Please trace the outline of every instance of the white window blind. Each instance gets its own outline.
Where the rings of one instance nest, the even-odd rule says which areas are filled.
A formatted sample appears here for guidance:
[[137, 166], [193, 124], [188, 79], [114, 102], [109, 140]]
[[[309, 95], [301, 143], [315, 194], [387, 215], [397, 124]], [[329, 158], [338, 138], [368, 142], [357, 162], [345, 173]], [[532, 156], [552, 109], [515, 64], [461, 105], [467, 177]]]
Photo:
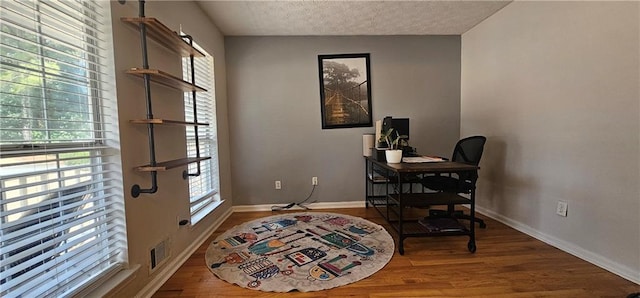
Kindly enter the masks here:
[[119, 158], [117, 118], [112, 61], [109, 1], [44, 1], [22, 0], [0, 2], [0, 244], [0, 297], [61, 297], [73, 295], [92, 283], [106, 278], [123, 267], [127, 259], [121, 172]]
[[[206, 89], [208, 92], [198, 92], [196, 96], [197, 120], [201, 123], [208, 123], [209, 126], [197, 126], [200, 156], [210, 156], [210, 159], [200, 163], [200, 175], [189, 177], [191, 223], [195, 224], [214, 209], [219, 201], [218, 191], [219, 187], [219, 177], [216, 121], [214, 72], [213, 57], [195, 43], [194, 47], [204, 53], [205, 57], [194, 58], [195, 84]], [[196, 127], [187, 127], [186, 135], [187, 139], [187, 153], [189, 157], [196, 157]], [[185, 121], [194, 121], [192, 93], [185, 93], [184, 99], [185, 105]], [[191, 67], [190, 58], [183, 58], [183, 76], [185, 80], [191, 81]], [[197, 173], [197, 164], [189, 164], [189, 173]]]

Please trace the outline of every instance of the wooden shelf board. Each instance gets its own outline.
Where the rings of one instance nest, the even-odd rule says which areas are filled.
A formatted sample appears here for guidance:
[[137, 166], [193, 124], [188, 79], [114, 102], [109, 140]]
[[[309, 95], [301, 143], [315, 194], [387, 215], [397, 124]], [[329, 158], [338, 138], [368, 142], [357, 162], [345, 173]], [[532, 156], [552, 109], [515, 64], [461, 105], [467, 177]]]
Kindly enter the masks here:
[[[470, 231], [465, 227], [462, 231], [455, 231], [439, 232], [430, 231], [425, 227], [418, 223], [417, 220], [404, 220], [403, 223], [403, 232], [405, 237], [413, 237], [436, 236], [454, 236], [471, 235]], [[399, 222], [391, 222], [390, 224], [396, 231], [399, 230]]]
[[[401, 197], [404, 206], [421, 207], [425, 207], [433, 205], [465, 204], [470, 204], [471, 200], [469, 199], [454, 193], [439, 192], [437, 193], [403, 193]], [[390, 194], [390, 198], [399, 203], [399, 198], [398, 194]]]
[[182, 166], [188, 165], [188, 164], [202, 161], [210, 159], [212, 157], [201, 157], [199, 158], [183, 158], [179, 159], [156, 163], [156, 166], [147, 165], [141, 166], [134, 168], [138, 171], [142, 172], [163, 171], [169, 170], [175, 168]]
[[145, 24], [147, 31], [147, 36], [168, 49], [173, 50], [185, 57], [192, 55], [195, 57], [204, 57], [205, 55], [201, 52], [187, 43], [177, 32], [171, 30], [155, 18], [149, 17], [122, 17], [120, 20], [137, 29], [140, 24]]
[[209, 124], [207, 123], [199, 123], [182, 121], [163, 119], [156, 118], [152, 119], [136, 119], [130, 120], [130, 123], [135, 124], [151, 124], [166, 125], [187, 126], [209, 126]]
[[207, 91], [207, 90], [194, 84], [192, 84], [163, 71], [155, 69], [132, 68], [128, 70], [127, 69], [126, 73], [140, 77], [146, 74], [150, 75], [150, 78], [153, 82], [164, 85], [168, 87], [180, 90], [185, 92], [192, 91], [196, 91], [203, 92]]

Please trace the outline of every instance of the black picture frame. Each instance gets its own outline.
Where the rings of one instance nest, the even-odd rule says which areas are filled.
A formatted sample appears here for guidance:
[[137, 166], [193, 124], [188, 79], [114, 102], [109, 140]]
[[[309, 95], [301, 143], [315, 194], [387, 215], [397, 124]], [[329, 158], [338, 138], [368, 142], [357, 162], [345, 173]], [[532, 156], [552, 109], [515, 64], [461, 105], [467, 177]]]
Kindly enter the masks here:
[[370, 59], [370, 54], [366, 53], [358, 54], [318, 55], [322, 129], [361, 127], [371, 127], [372, 125]]

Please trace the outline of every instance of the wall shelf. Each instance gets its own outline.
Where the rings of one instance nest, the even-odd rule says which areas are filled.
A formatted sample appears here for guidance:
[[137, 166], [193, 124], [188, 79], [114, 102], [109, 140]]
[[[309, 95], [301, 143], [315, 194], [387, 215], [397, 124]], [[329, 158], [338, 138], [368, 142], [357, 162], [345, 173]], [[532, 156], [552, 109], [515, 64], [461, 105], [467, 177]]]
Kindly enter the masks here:
[[133, 124], [149, 124], [164, 125], [185, 126], [209, 126], [209, 124], [207, 123], [201, 123], [182, 121], [154, 118], [152, 119], [138, 119], [130, 120], [129, 122]]
[[210, 159], [212, 157], [202, 157], [198, 158], [184, 158], [166, 161], [162, 162], [158, 162], [155, 166], [147, 165], [140, 166], [135, 168], [137, 171], [142, 172], [165, 171], [179, 167], [198, 162]]
[[143, 78], [142, 77], [146, 74], [149, 75], [152, 82], [156, 83], [175, 89], [186, 92], [192, 91], [199, 92], [206, 92], [207, 90], [194, 84], [190, 83], [163, 71], [156, 69], [130, 68], [132, 69], [127, 70], [126, 73]]
[[[141, 43], [142, 57], [142, 67], [136, 67], [126, 70], [127, 74], [139, 77], [143, 80], [146, 105], [146, 119], [134, 119], [129, 122], [133, 124], [145, 124], [147, 128], [149, 156], [149, 163], [143, 166], [135, 167], [134, 170], [141, 172], [149, 172], [151, 176], [151, 185], [148, 189], [136, 184], [131, 187], [131, 194], [134, 198], [143, 193], [150, 194], [157, 192], [158, 188], [157, 173], [197, 162], [197, 171], [193, 173], [184, 170], [182, 176], [184, 180], [201, 174], [200, 162], [212, 158], [201, 156], [198, 135], [198, 126], [206, 126], [210, 124], [197, 122], [196, 97], [197, 92], [207, 92], [204, 88], [195, 85], [194, 57], [205, 57], [202, 52], [193, 47], [193, 41], [190, 35], [180, 35], [170, 29], [154, 18], [145, 17], [144, 12], [145, 0], [139, 0], [139, 17], [123, 17], [121, 21], [139, 30]], [[156, 152], [157, 148], [154, 127], [156, 125], [193, 126], [195, 133], [195, 146], [196, 156], [160, 162], [156, 161]], [[151, 82], [162, 85], [185, 92], [191, 92], [193, 104], [193, 121], [170, 120], [161, 118], [155, 118], [153, 114], [153, 103], [151, 93]], [[190, 82], [160, 70], [150, 69], [147, 44], [147, 39], [154, 40], [160, 45], [190, 59]]]
[[120, 20], [138, 30], [140, 24], [145, 24], [147, 31], [147, 36], [166, 48], [180, 54], [184, 57], [192, 55], [195, 57], [204, 57], [204, 54], [184, 41], [178, 34], [170, 29], [153, 17], [124, 17]]

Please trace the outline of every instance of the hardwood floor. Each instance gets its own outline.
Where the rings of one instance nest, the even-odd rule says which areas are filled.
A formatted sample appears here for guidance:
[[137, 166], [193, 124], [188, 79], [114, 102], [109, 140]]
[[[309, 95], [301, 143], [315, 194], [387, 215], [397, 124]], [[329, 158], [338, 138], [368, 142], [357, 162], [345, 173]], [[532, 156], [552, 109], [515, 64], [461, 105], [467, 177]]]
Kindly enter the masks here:
[[[397, 249], [391, 261], [382, 269], [366, 279], [344, 286], [328, 290], [315, 292], [272, 293], [246, 289], [220, 280], [211, 273], [205, 263], [204, 256], [210, 242], [224, 231], [243, 222], [276, 214], [276, 212], [247, 212], [232, 214], [221, 226], [152, 297], [367, 297], [581, 297], [625, 297], [632, 293], [640, 292], [640, 285], [636, 284], [497, 222], [483, 217], [488, 225], [487, 229], [476, 229], [477, 251], [474, 255], [467, 250], [468, 237], [409, 238], [405, 240], [405, 256], [398, 255]], [[387, 227], [384, 221], [373, 208], [314, 210], [339, 213], [362, 217]], [[397, 246], [397, 235], [390, 230]]]

